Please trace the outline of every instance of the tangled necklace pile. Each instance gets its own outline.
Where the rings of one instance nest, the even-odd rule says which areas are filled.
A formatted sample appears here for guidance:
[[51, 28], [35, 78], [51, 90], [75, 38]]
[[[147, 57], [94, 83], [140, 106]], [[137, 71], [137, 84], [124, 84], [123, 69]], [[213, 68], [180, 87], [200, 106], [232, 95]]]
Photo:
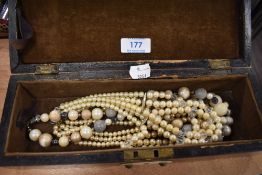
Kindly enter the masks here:
[[[37, 142], [43, 147], [47, 147], [51, 145], [57, 145], [65, 147], [72, 143], [84, 146], [105, 148], [106, 147], [119, 147], [123, 148], [138, 147], [157, 146], [175, 144], [193, 144], [222, 141], [224, 136], [228, 136], [232, 133], [229, 125], [233, 124], [233, 119], [231, 116], [231, 111], [227, 102], [223, 102], [222, 98], [216, 94], [208, 92], [203, 88], [199, 88], [194, 91], [190, 91], [187, 87], [182, 87], [178, 89], [177, 93], [170, 90], [162, 91], [150, 90], [146, 92], [119, 92], [96, 94], [84, 97], [68, 102], [62, 103], [48, 114], [44, 113], [34, 117], [27, 122], [27, 128], [30, 140]], [[54, 125], [52, 134], [48, 133], [43, 133], [38, 129], [32, 129], [33, 124], [39, 122], [48, 122]], [[109, 131], [108, 128], [114, 129], [115, 125], [122, 125], [123, 130], [117, 130]]]

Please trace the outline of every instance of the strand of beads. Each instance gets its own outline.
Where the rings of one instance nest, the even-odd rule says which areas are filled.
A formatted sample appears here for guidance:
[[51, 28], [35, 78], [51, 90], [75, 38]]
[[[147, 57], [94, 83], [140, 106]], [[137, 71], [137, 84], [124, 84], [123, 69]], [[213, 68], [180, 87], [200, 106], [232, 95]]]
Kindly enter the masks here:
[[[135, 147], [158, 146], [172, 144], [191, 144], [222, 141], [224, 136], [230, 135], [231, 131], [230, 125], [234, 122], [230, 116], [231, 112], [228, 108], [228, 103], [222, 101], [221, 97], [213, 93], [208, 93], [203, 87], [191, 92], [186, 86], [178, 89], [177, 93], [170, 90], [164, 91], [159, 91], [151, 90], [147, 92], [123, 92], [96, 94], [84, 97], [68, 102], [63, 103], [48, 114], [38, 115], [29, 121], [27, 125], [31, 141], [38, 141], [41, 146], [46, 147], [52, 144], [58, 144], [62, 147], [68, 146], [71, 142], [82, 146], [103, 147]], [[56, 124], [53, 128], [53, 136], [47, 133], [43, 133], [37, 129], [31, 129], [32, 123], [41, 122], [50, 122]], [[124, 129], [112, 132], [105, 131], [110, 126], [114, 127], [119, 124]]]

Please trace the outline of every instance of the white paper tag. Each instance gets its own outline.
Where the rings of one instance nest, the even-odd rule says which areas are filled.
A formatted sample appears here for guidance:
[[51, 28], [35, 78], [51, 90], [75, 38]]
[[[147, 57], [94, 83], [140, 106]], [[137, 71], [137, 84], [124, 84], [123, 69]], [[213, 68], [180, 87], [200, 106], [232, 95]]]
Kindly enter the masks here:
[[149, 38], [121, 38], [121, 53], [151, 53], [151, 39]]
[[131, 65], [130, 69], [129, 73], [133, 80], [134, 79], [144, 79], [150, 77], [151, 71], [150, 65], [148, 64], [142, 64], [144, 65], [132, 66]]

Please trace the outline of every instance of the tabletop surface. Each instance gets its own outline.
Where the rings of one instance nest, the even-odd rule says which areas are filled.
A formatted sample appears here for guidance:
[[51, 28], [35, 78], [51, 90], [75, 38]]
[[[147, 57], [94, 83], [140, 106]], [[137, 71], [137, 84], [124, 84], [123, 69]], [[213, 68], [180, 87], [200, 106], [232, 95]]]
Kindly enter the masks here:
[[[148, 165], [137, 165], [130, 169], [125, 168], [123, 165], [116, 165], [112, 164], [102, 165], [63, 165], [41, 166], [30, 166], [8, 167], [0, 167], [0, 175], [14, 175], [22, 175], [26, 174], [33, 175], [42, 175], [46, 174], [50, 175], [57, 174], [65, 175], [72, 174], [76, 174], [80, 175], [85, 174], [91, 175], [96, 174], [110, 175], [127, 174], [141, 174], [145, 175], [149, 174], [151, 175], [166, 174], [179, 175], [188, 174], [193, 175], [197, 174], [232, 175], [257, 175], [262, 174], [262, 152], [252, 152], [254, 153], [238, 154], [218, 156], [215, 156], [192, 158], [176, 160], [174, 162], [162, 167], [156, 164]], [[2, 112], [9, 78], [10, 74], [9, 59], [8, 46], [8, 41], [4, 39], [0, 40], [0, 117], [2, 116]]]

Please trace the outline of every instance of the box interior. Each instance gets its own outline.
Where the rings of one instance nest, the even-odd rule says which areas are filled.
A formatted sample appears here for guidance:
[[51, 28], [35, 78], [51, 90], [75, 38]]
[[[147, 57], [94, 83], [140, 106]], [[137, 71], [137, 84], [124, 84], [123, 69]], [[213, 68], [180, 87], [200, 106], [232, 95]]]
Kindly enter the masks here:
[[[30, 141], [23, 126], [23, 122], [24, 122], [33, 117], [28, 111], [33, 111], [39, 114], [50, 111], [61, 103], [66, 101], [96, 93], [127, 91], [136, 91], [141, 90], [146, 91], [151, 89], [158, 90], [165, 90], [170, 89], [175, 90], [182, 86], [186, 86], [193, 90], [200, 87], [204, 87], [209, 91], [214, 92], [222, 96], [224, 100], [229, 102], [234, 120], [231, 136], [225, 138], [225, 140], [222, 144], [262, 139], [262, 119], [261, 114], [257, 106], [252, 90], [249, 79], [243, 75], [230, 75], [226, 76], [211, 76], [195, 78], [181, 79], [142, 80], [86, 80], [82, 81], [78, 80], [56, 80], [22, 81], [18, 82], [10, 124], [7, 139], [5, 150], [5, 155], [18, 155], [29, 154], [36, 155], [42, 153], [47, 153], [59, 155], [59, 152], [76, 153], [76, 151], [81, 151], [87, 153], [92, 150], [102, 150], [102, 148], [95, 148], [75, 145], [71, 144], [67, 148], [62, 148], [58, 146], [53, 146], [46, 148], [42, 148], [38, 143]], [[41, 124], [41, 123], [34, 126], [44, 131], [51, 133], [52, 129], [49, 124]], [[184, 145], [175, 145], [175, 147], [180, 147]], [[214, 144], [218, 143], [210, 143]]]
[[[241, 8], [242, 0], [221, 0], [217, 1], [203, 0], [143, 0], [139, 1], [135, 0], [101, 0], [97, 1], [79, 0], [75, 1], [67, 0], [62, 1], [58, 0], [23, 0], [21, 3], [23, 15], [33, 28], [34, 36], [26, 48], [20, 55], [20, 60], [22, 64], [43, 63], [59, 63], [80, 62], [103, 61], [126, 61], [149, 60], [180, 60], [203, 59], [234, 59], [240, 57], [241, 43], [243, 23], [241, 15]], [[152, 44], [152, 52], [148, 54], [122, 54], [120, 51], [120, 38], [151, 38]]]

